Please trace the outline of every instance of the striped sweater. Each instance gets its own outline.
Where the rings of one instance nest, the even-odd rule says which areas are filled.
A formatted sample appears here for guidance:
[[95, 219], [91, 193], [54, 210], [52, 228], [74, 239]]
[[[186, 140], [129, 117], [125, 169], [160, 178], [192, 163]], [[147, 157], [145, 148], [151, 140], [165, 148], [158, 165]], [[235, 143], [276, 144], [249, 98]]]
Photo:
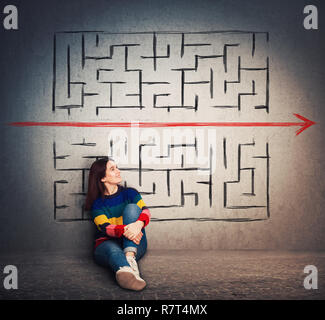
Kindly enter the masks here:
[[150, 222], [150, 212], [143, 201], [141, 196], [135, 188], [128, 188], [118, 185], [118, 189], [115, 194], [106, 196], [103, 198], [100, 197], [95, 200], [92, 206], [91, 212], [92, 218], [97, 228], [97, 232], [95, 236], [95, 248], [101, 243], [111, 238], [120, 238], [124, 232], [123, 216], [122, 215], [123, 211], [127, 204], [132, 203], [137, 204], [142, 211], [138, 219], [139, 220], [144, 222], [144, 227]]

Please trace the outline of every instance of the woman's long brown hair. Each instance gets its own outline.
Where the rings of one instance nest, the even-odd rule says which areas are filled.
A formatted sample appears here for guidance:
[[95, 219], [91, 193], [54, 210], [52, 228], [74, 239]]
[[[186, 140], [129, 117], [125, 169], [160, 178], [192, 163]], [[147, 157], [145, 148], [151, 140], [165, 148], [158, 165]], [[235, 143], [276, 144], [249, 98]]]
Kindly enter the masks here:
[[95, 200], [100, 196], [104, 196], [105, 189], [104, 185], [101, 181], [101, 180], [105, 175], [107, 162], [111, 159], [108, 158], [103, 158], [105, 159], [100, 159], [95, 161], [92, 165], [90, 169], [88, 181], [88, 190], [85, 203], [85, 210], [91, 210], [92, 205]]

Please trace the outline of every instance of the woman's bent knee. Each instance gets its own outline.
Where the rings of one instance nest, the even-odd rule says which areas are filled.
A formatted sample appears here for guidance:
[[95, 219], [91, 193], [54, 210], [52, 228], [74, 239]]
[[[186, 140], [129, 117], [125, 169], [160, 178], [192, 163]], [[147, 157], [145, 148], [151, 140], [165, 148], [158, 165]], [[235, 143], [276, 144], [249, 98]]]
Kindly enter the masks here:
[[127, 204], [125, 208], [124, 209], [124, 210], [141, 211], [140, 207], [136, 204], [134, 203], [129, 203], [131, 204]]
[[124, 208], [123, 213], [123, 219], [125, 218], [134, 219], [134, 222], [138, 218], [141, 212], [141, 209], [135, 204], [129, 204]]

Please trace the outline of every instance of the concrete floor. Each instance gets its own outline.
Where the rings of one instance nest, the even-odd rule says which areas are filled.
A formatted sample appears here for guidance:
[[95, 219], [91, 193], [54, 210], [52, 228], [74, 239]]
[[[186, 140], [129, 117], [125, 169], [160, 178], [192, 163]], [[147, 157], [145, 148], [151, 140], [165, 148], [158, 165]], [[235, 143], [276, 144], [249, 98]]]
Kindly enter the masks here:
[[[10, 299], [30, 300], [39, 299], [96, 300], [100, 299], [117, 300], [169, 300], [173, 299], [188, 300], [245, 300], [258, 299], [323, 300], [325, 296], [325, 252], [294, 252], [260, 251], [167, 251], [149, 250], [139, 264], [142, 276], [147, 282], [147, 286], [142, 292], [134, 292], [122, 289], [116, 284], [113, 274], [108, 270], [95, 264], [90, 256], [82, 254], [72, 256], [64, 253], [39, 254], [2, 255], [0, 263], [1, 270], [7, 265], [12, 264], [18, 268], [18, 290], [7, 290], [2, 287], [3, 279], [0, 284], [0, 300]], [[306, 290], [303, 285], [304, 278], [308, 275], [303, 272], [305, 265], [315, 265], [318, 270], [318, 289]], [[1, 272], [4, 280], [5, 275]]]

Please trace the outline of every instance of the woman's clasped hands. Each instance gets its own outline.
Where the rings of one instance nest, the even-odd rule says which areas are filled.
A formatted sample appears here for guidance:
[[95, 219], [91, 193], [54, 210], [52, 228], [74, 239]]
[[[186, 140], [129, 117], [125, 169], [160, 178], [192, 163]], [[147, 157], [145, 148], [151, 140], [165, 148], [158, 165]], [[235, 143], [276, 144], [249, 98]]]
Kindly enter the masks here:
[[124, 231], [123, 236], [124, 236], [128, 239], [133, 241], [134, 243], [138, 245], [140, 242], [143, 235], [142, 231], [141, 231], [144, 225], [144, 222], [142, 221], [136, 221], [134, 222], [129, 224], [124, 227]]

